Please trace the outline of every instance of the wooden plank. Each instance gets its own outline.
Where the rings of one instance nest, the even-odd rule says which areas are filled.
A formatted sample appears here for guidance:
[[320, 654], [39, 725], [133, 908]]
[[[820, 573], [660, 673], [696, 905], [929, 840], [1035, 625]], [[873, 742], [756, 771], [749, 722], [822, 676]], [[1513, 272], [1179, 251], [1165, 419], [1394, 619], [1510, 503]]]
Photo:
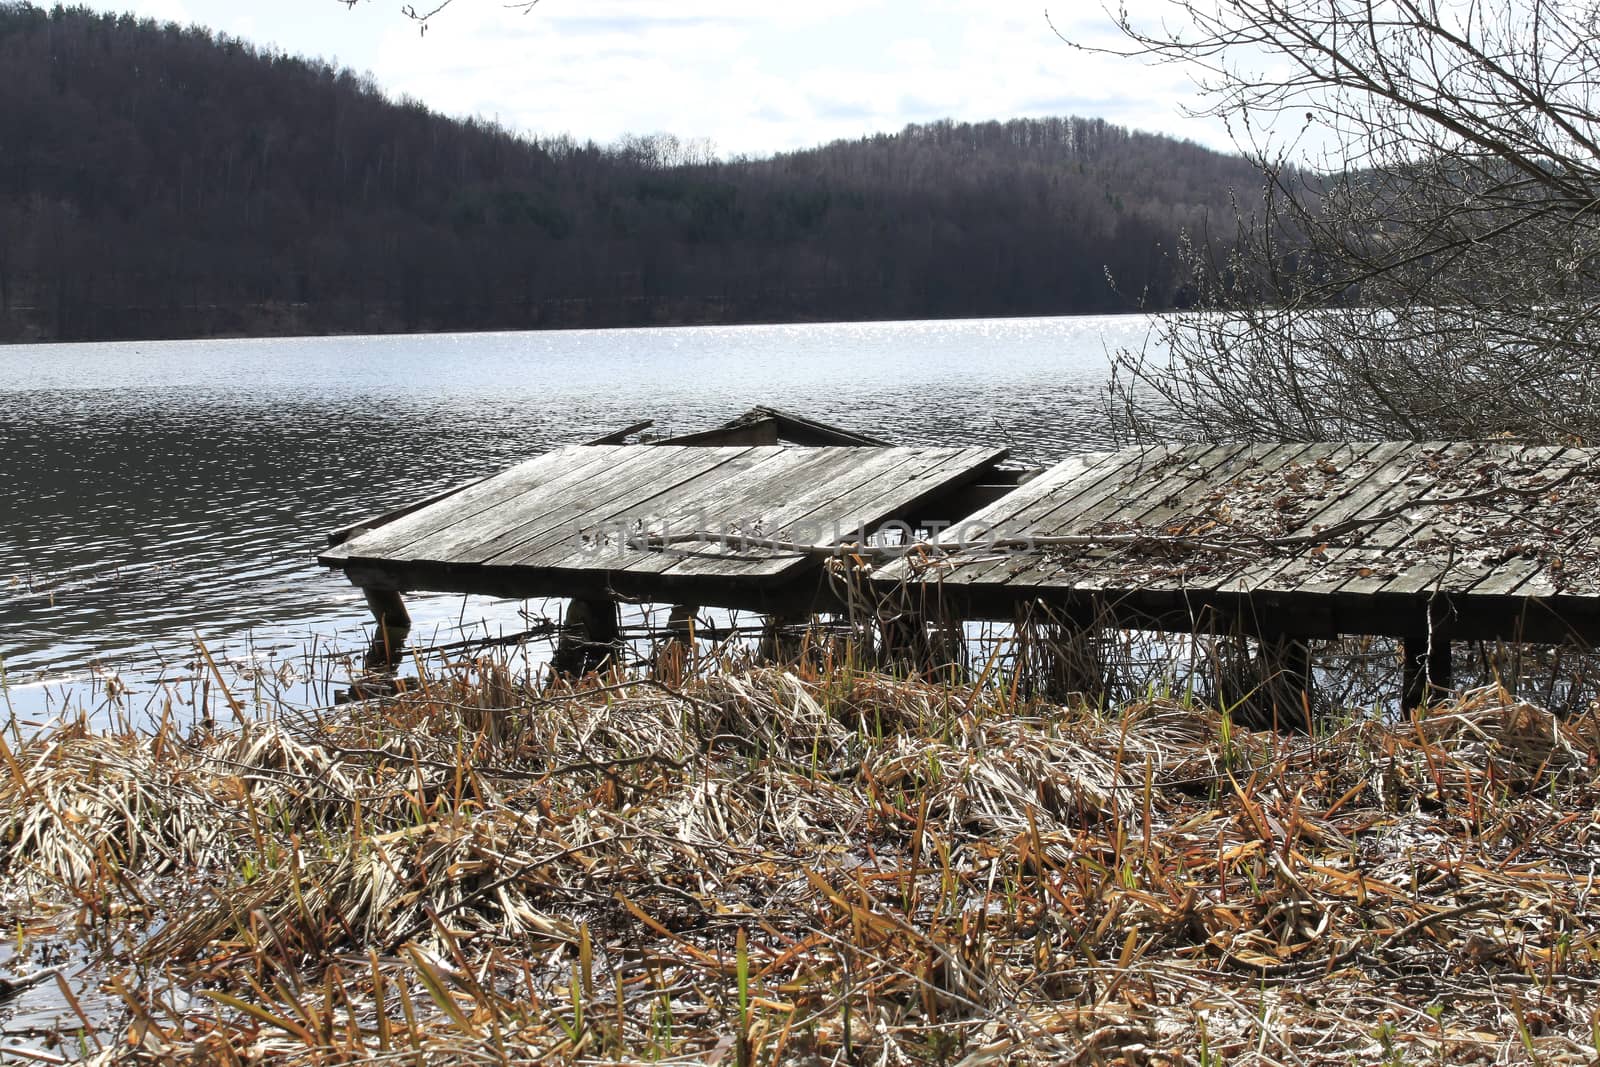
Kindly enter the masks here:
[[[1028, 494], [1024, 504], [1007, 515], [997, 515], [991, 525], [999, 537], [1056, 534], [1067, 515], [1094, 507], [1142, 475], [1182, 464], [1182, 448], [1175, 446], [1160, 446], [1146, 451], [1110, 453], [1097, 461], [1091, 454], [1080, 463], [1071, 458], [1022, 488]], [[954, 566], [936, 571], [942, 583], [966, 586], [993, 586], [1006, 584], [1011, 578], [1037, 564], [1032, 558], [999, 550], [997, 555], [966, 564], [953, 560]], [[1051, 479], [1040, 491], [1030, 492], [1036, 483]], [[1059, 479], [1053, 477], [1059, 471], [1065, 472]], [[976, 525], [979, 516], [966, 525]]]
[[[703, 493], [688, 494], [664, 507], [653, 504], [649, 532], [676, 534], [707, 532], [720, 535], [727, 531], [730, 524], [744, 515], [771, 485], [803, 486], [838, 476], [841, 466], [855, 461], [837, 454], [837, 448], [821, 452], [811, 448], [790, 446], [780, 449], [771, 460], [747, 472], [737, 482], [721, 484], [710, 502]], [[683, 551], [705, 551], [713, 542], [687, 542], [661, 549], [625, 549], [615, 555], [607, 567], [623, 567], [633, 574], [660, 573], [674, 568], [685, 559]]]
[[[1506, 560], [1463, 557], [1455, 551], [1458, 542], [1468, 542], [1480, 536], [1469, 531], [1465, 536], [1449, 536], [1461, 530], [1460, 513], [1453, 507], [1419, 507], [1415, 527], [1429, 532], [1440, 542], [1448, 537], [1449, 545], [1430, 545], [1429, 557], [1409, 565], [1383, 583], [1352, 583], [1340, 592], [1358, 595], [1374, 592], [1387, 595], [1418, 595], [1427, 592], [1496, 594], [1495, 588], [1476, 588], [1487, 582], [1492, 586], [1500, 585], [1497, 575]], [[1502, 469], [1514, 465], [1537, 464], [1533, 477], [1548, 471], [1551, 477], [1559, 477], [1585, 461], [1581, 452], [1552, 446], [1492, 446], [1483, 446], [1484, 459]], [[1531, 501], [1513, 496], [1505, 499], [1514, 514], [1523, 510]], [[1507, 591], [1538, 570], [1536, 566], [1513, 581], [1515, 573], [1507, 574]], [[1469, 512], [1476, 524], [1482, 509]], [[1462, 495], [1453, 489], [1449, 495]]]
[[[1548, 559], [1541, 558], [1539, 568], [1522, 582], [1506, 592], [1517, 597], [1545, 599], [1556, 597], [1588, 597], [1600, 602], [1600, 586], [1596, 585], [1592, 573], [1586, 575], [1579, 569], [1579, 578], [1573, 579], [1568, 561], [1575, 555], [1581, 556], [1587, 543], [1591, 552], [1600, 527], [1592, 516], [1586, 520], [1580, 518], [1578, 530], [1564, 526], [1552, 533], [1554, 542], [1545, 546]], [[1592, 499], [1596, 489], [1595, 478], [1600, 477], [1600, 448], [1575, 449], [1584, 459], [1583, 465], [1590, 473], [1559, 489], [1565, 499], [1575, 494], [1581, 498]], [[1552, 560], [1560, 560], [1560, 568], [1551, 568]]]
[[564, 478], [458, 522], [394, 554], [392, 558], [451, 563], [476, 563], [485, 561], [494, 546], [516, 542], [556, 524], [580, 522], [593, 507], [640, 483], [659, 482], [665, 470], [687, 461], [703, 469], [726, 461], [744, 450], [711, 451], [704, 454], [657, 454], [646, 446], [627, 446], [601, 468], [584, 466], [579, 477]]
[[586, 445], [594, 446], [603, 445], [616, 445], [625, 443], [627, 438], [650, 428], [654, 425], [654, 420], [645, 419], [585, 442]]
[[[1503, 509], [1504, 521], [1519, 523], [1518, 533], [1525, 534], [1530, 554], [1501, 559], [1493, 569], [1479, 581], [1462, 589], [1471, 596], [1508, 596], [1528, 584], [1545, 570], [1545, 560], [1539, 550], [1538, 541], [1551, 536], [1550, 532], [1540, 528], [1535, 535], [1531, 513], [1537, 509], [1537, 499], [1518, 493], [1505, 502], [1510, 506]], [[1532, 490], [1535, 478], [1540, 485], [1550, 485], [1589, 466], [1591, 458], [1586, 449], [1562, 449], [1545, 458], [1539, 470], [1528, 473], [1515, 488]], [[1524, 454], [1524, 462], [1537, 457]]]
[[787, 530], [803, 524], [826, 530], [841, 529], [847, 536], [865, 530], [869, 535], [878, 526], [892, 519], [908, 524], [915, 513], [963, 487], [977, 483], [1009, 454], [1005, 448], [972, 447], [954, 450], [933, 457], [933, 462], [923, 465], [918, 458], [908, 465], [882, 473], [837, 497], [825, 498], [818, 508], [802, 514], [786, 525]]
[[[1555, 595], [1560, 591], [1548, 567], [1547, 553], [1556, 550], [1557, 544], [1569, 543], [1570, 533], [1543, 527], [1533, 516], [1541, 502], [1548, 499], [1544, 492], [1534, 496], [1518, 496], [1509, 517], [1523, 524], [1520, 532], [1530, 534], [1527, 540], [1530, 553], [1503, 561], [1494, 574], [1468, 589], [1470, 595], [1510, 596]], [[1575, 474], [1594, 471], [1597, 452], [1588, 448], [1572, 448], [1550, 458], [1545, 467], [1535, 475], [1542, 485], [1550, 486]], [[1561, 486], [1562, 495], [1574, 493], [1584, 497], [1594, 489], [1592, 482], [1586, 487], [1580, 478]], [[1531, 479], [1524, 479], [1522, 488], [1532, 488]], [[1586, 510], [1595, 506], [1589, 502]], [[1600, 590], [1590, 590], [1592, 596]]]
[[356, 537], [321, 556], [325, 563], [344, 558], [398, 558], [410, 545], [529, 493], [551, 490], [577, 481], [617, 461], [625, 446], [571, 446], [564, 447], [524, 462], [363, 536]]
[[[1463, 592], [1471, 596], [1510, 596], [1525, 588], [1531, 591], [1525, 595], [1538, 595], [1531, 592], [1540, 576], [1547, 570], [1545, 560], [1537, 555], [1523, 555], [1505, 559], [1483, 576], [1479, 582]], [[1549, 581], [1548, 586], [1551, 592], [1555, 591], [1554, 583]]]
[[[766, 512], [772, 536], [787, 537], [802, 525], [822, 531], [831, 544], [835, 527], [847, 536], [859, 523], [871, 527], [914, 506], [927, 497], [979, 477], [1008, 454], [1006, 449], [969, 448], [965, 449], [893, 449], [902, 461], [892, 464], [856, 464], [836, 478]], [[664, 572], [675, 577], [708, 573], [769, 579], [808, 561], [803, 557], [759, 550], [738, 552], [744, 559], [731, 566], [720, 560], [692, 558]]]
[[[1122, 468], [1127, 454], [1123, 452], [1090, 452], [1072, 455], [1030, 480], [1023, 483], [1010, 494], [968, 517], [964, 522], [998, 525], [1020, 521], [1031, 521], [1035, 517], [1046, 513], [1071, 496], [1065, 494], [1081, 492], [1100, 478], [1111, 475]], [[934, 538], [934, 544], [942, 543], [941, 538]]]
[[[1370, 467], [1342, 493], [1334, 497], [1299, 523], [1288, 536], [1297, 536], [1325, 531], [1365, 514], [1375, 514], [1385, 506], [1408, 471], [1408, 457], [1415, 454], [1419, 446], [1403, 442], [1371, 444], [1363, 456], [1348, 457], [1347, 464], [1360, 464]], [[1335, 586], [1349, 576], [1343, 571], [1328, 572], [1330, 556], [1343, 560], [1341, 548], [1315, 552], [1316, 545], [1308, 545], [1286, 557], [1275, 556], [1249, 568], [1230, 582], [1222, 583], [1221, 588], [1245, 594], [1300, 592], [1307, 586], [1321, 587], [1329, 573], [1339, 573]], [[1330, 449], [1326, 460], [1338, 464], [1342, 458], [1338, 449]], [[1363, 558], [1359, 549], [1348, 558]]]
[[618, 516], [634, 511], [661, 494], [757, 452], [754, 447], [637, 446], [626, 464], [583, 486], [577, 498], [524, 517], [517, 525], [490, 536], [473, 539], [453, 556], [452, 562], [505, 566], [537, 566], [533, 558], [551, 547], [580, 537], [583, 530], [601, 531]]
[[[1316, 444], [1300, 442], [1287, 444], [1260, 443], [1252, 444], [1226, 458], [1198, 481], [1180, 493], [1173, 494], [1136, 517], [1137, 523], [1158, 533], [1185, 515], [1197, 517], [1203, 510], [1200, 506], [1211, 493], [1225, 494], [1245, 474], [1256, 470], [1274, 473], [1285, 470], [1291, 465], [1318, 459], [1326, 449]], [[1221, 578], [1204, 577], [1194, 581], [1184, 574], [1154, 576], [1119, 588], [1147, 593], [1186, 593], [1197, 587], [1214, 589], [1223, 582]], [[1115, 584], [1113, 574], [1103, 573], [1087, 577], [1078, 587], [1087, 590], [1110, 590]], [[1194, 536], [1210, 536], [1206, 531], [1194, 531]], [[1230, 535], [1225, 531], [1220, 535], [1225, 538]]]
[[[659, 515], [670, 524], [705, 509], [712, 524], [723, 524], [750, 513], [764, 494], [773, 492], [773, 484], [792, 486], [827, 478], [842, 465], [860, 462], [847, 453], [878, 450], [835, 449], [817, 450], [791, 446], [765, 446], [752, 449], [752, 458], [769, 460], [735, 470], [731, 479], [696, 478], [645, 502], [649, 505], [616, 510], [605, 519], [601, 529], [619, 529], [645, 514]], [[573, 531], [571, 536], [521, 554], [514, 565], [558, 569], [587, 569], [648, 574], [665, 572], [683, 559], [682, 554], [621, 546], [602, 546], [584, 541]]]
[[[1210, 474], [1249, 450], [1248, 444], [1192, 446], [1177, 451], [1178, 466], [1163, 475], [1159, 469], [1137, 471], [1132, 478], [1121, 478], [1108, 488], [1102, 487], [1041, 519], [1037, 527], [1039, 536], [1062, 536], [1092, 532], [1096, 526], [1123, 521], [1125, 516], [1137, 515], [1170, 498], [1181, 499], [1190, 489], [1203, 484]], [[1027, 566], [1006, 580], [1005, 586], [1024, 591], [1036, 588], [1076, 589], [1090, 568], [1075, 563], [1075, 572], [1064, 572], [1059, 561], [1037, 552], [1029, 554]]]
[[[1346, 567], [1343, 581], [1334, 583], [1331, 590], [1344, 598], [1367, 598], [1379, 593], [1416, 597], [1435, 588], [1440, 580], [1463, 561], [1454, 558], [1445, 546], [1460, 539], [1455, 512], [1425, 506], [1407, 509], [1403, 514], [1371, 532], [1364, 545], [1369, 551], [1370, 575], [1351, 575]], [[1390, 508], [1432, 494], [1441, 474], [1446, 477], [1463, 466], [1482, 463], [1491, 458], [1481, 443], [1451, 443], [1437, 454], [1437, 473], [1418, 472], [1413, 461], [1406, 480], [1383, 505]], [[1422, 553], [1419, 559], [1406, 558], [1412, 552]]]
[[[1190, 483], [1162, 494], [1154, 491], [1140, 496], [1121, 512], [1103, 521], [1163, 535], [1167, 526], [1186, 516], [1192, 521], [1200, 516], [1206, 496], [1232, 483], [1233, 477], [1280, 453], [1294, 454], [1307, 447], [1304, 443], [1291, 445], [1259, 444], [1219, 445], [1196, 457], [1191, 469], [1206, 465]], [[1108, 548], [1092, 551], [1073, 564], [1077, 572], [1071, 580], [1074, 591], [1097, 592], [1115, 585], [1125, 588], [1132, 584], [1143, 590], [1152, 577], [1130, 584], [1112, 570], [1116, 562], [1129, 556], [1124, 548]], [[1035, 572], [1049, 572], [1048, 564], [1035, 566]]]
[[[960, 547], [963, 537], [981, 530], [1009, 531], [1022, 529], [1031, 520], [1030, 513], [1043, 514], [1055, 505], [1050, 500], [1058, 493], [1077, 492], [1119, 469], [1118, 458], [1122, 453], [1098, 452], [1070, 456], [1000, 499], [964, 518], [954, 527], [931, 538], [930, 545]], [[895, 584], [912, 577], [912, 569], [907, 560], [894, 560], [877, 570], [873, 580]], [[952, 559], [938, 571], [944, 578], [960, 574], [962, 581], [989, 564]]]
[[[980, 530], [992, 530], [997, 538], [1021, 537], [1040, 529], [1051, 515], [1061, 513], [1064, 508], [1089, 505], [1101, 491], [1109, 491], [1127, 471], [1128, 453], [1092, 453], [1079, 457], [1070, 457], [1035, 482], [1050, 478], [1052, 484], [1042, 485], [1021, 502], [1021, 506], [1009, 509], [998, 508], [993, 515], [978, 514], [957, 528], [955, 547], [960, 549], [962, 531], [967, 531], [971, 540]], [[951, 561], [953, 569], [941, 571], [941, 579], [967, 585], [1001, 584], [1018, 570], [1019, 558], [1007, 550], [997, 550], [999, 555], [964, 563], [958, 558]], [[1148, 456], [1159, 456], [1163, 462], [1170, 459], [1177, 450], [1164, 447]], [[1035, 483], [1030, 483], [1024, 488], [1032, 490]]]
[[1286, 564], [1275, 561], [1263, 568], [1270, 572], [1254, 583], [1251, 593], [1285, 596], [1322, 596], [1331, 594], [1361, 571], [1381, 566], [1384, 549], [1381, 541], [1388, 536], [1405, 536], [1404, 517], [1364, 527], [1340, 535], [1333, 529], [1337, 525], [1380, 515], [1414, 495], [1411, 480], [1417, 476], [1417, 465], [1432, 453], [1449, 456], [1452, 446], [1444, 442], [1410, 444], [1383, 456], [1384, 464], [1353, 488], [1349, 495], [1316, 521], [1329, 536], [1328, 547], [1319, 553], [1313, 545], [1294, 553]]
[[550, 571], [533, 568], [506, 568], [475, 566], [452, 566], [430, 563], [352, 561], [346, 572], [353, 583], [410, 591], [432, 591], [475, 594], [507, 599], [543, 597], [600, 598], [620, 596], [630, 599], [691, 603], [698, 605], [799, 616], [818, 611], [838, 611], [844, 606], [811, 576], [802, 573], [795, 581], [774, 583], [720, 580], [714, 577], [670, 584], [651, 574], [635, 580], [626, 571], [615, 574], [599, 571]]
[[452, 497], [485, 480], [485, 476], [455, 485], [432, 495], [353, 523], [329, 532], [327, 542], [328, 548], [335, 548], [356, 537], [370, 532], [446, 499]]
[[[743, 498], [723, 502], [723, 528], [736, 543], [738, 536], [782, 538], [788, 535], [786, 519], [807, 513], [821, 502], [835, 498], [878, 473], [902, 469], [917, 461], [915, 449], [828, 450], [797, 477], [752, 486]], [[656, 572], [678, 578], [694, 576], [754, 576], [759, 572], [750, 565], [754, 559], [782, 559], [776, 573], [805, 566], [808, 558], [794, 553], [784, 554], [748, 547], [729, 547], [715, 542], [681, 545], [681, 551], [659, 553], [668, 562]], [[923, 463], [939, 462], [927, 456]]]

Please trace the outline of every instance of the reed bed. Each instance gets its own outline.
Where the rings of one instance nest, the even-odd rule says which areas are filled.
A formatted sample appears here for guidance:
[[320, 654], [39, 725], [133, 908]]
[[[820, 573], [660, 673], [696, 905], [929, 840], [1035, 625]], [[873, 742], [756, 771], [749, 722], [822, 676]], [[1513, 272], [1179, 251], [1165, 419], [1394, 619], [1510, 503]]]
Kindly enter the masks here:
[[1552, 714], [1491, 687], [1398, 722], [1367, 716], [1299, 735], [1245, 729], [1226, 711], [1156, 691], [1114, 707], [1048, 702], [986, 671], [960, 684], [890, 676], [824, 654], [779, 667], [704, 665], [665, 655], [652, 675], [592, 675], [577, 681], [521, 676], [493, 654], [423, 670], [392, 696], [304, 714], [285, 710], [226, 729], [97, 730], [80, 723], [0, 746], [0, 871], [10, 900], [51, 901], [64, 935], [103, 945], [96, 974], [121, 1016], [89, 1055], [104, 1063], [393, 1063], [1106, 1064], [1594, 1063], [1600, 1055], [1600, 713]]

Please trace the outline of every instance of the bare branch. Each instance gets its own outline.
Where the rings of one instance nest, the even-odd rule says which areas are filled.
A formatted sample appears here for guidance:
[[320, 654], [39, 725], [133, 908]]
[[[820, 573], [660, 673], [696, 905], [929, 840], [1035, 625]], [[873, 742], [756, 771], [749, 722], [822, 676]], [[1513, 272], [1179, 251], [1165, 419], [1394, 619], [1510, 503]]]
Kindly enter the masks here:
[[[1238, 218], [1231, 251], [1219, 260], [1206, 245], [1190, 244], [1189, 269], [1208, 316], [1167, 319], [1156, 346], [1118, 356], [1113, 412], [1125, 434], [1290, 438], [1511, 436], [1558, 441], [1600, 438], [1593, 354], [1600, 342], [1594, 313], [1600, 289], [1600, 110], [1600, 18], [1593, 6], [1567, 0], [1530, 4], [1508, 0], [1170, 0], [1159, 23], [1138, 22], [1124, 10], [1109, 13], [1125, 37], [1118, 47], [1077, 46], [1144, 60], [1188, 65], [1210, 113], [1228, 120], [1268, 178], [1264, 211]], [[1292, 165], [1272, 144], [1310, 129], [1328, 131], [1323, 177]]]

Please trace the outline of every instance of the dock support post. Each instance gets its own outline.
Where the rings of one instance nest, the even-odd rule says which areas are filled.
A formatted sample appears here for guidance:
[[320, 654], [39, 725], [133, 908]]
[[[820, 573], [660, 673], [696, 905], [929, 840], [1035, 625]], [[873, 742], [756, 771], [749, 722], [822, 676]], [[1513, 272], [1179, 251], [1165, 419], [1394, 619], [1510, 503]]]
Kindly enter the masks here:
[[1264, 694], [1268, 702], [1265, 710], [1271, 717], [1270, 725], [1280, 729], [1313, 729], [1311, 709], [1314, 705], [1315, 690], [1309, 644], [1304, 640], [1280, 634], [1263, 637], [1259, 640]]
[[614, 599], [602, 598], [574, 598], [569, 604], [564, 619], [562, 631], [551, 664], [559, 673], [582, 674], [597, 670], [608, 661], [615, 658], [620, 645], [621, 629], [618, 603]]
[[882, 668], [928, 678], [959, 677], [964, 671], [964, 630], [959, 621], [952, 619], [944, 612], [924, 612], [910, 607], [877, 619], [874, 637], [874, 660]]
[[397, 663], [413, 622], [398, 590], [373, 586], [362, 586], [362, 592], [376, 625], [373, 641], [366, 654], [366, 665], [369, 670], [391, 667]]
[[691, 639], [696, 628], [697, 605], [679, 605], [671, 606], [666, 626], [668, 633], [673, 639], [686, 641]]
[[1424, 706], [1451, 688], [1453, 669], [1453, 654], [1450, 640], [1436, 630], [1410, 635], [1402, 639], [1402, 711], [1409, 712]]
[[689, 605], [673, 605], [670, 610], [665, 628], [665, 637], [656, 642], [651, 651], [651, 671], [657, 678], [675, 684], [682, 681], [693, 664], [697, 607]]
[[1098, 627], [1069, 620], [1063, 620], [1041, 627], [1039, 634], [1038, 662], [1042, 670], [1042, 694], [1049, 700], [1061, 702], [1075, 695], [1094, 704], [1100, 704], [1108, 693], [1106, 666], [1101, 646], [1101, 633]]
[[793, 631], [798, 627], [810, 626], [811, 616], [792, 614], [766, 615], [762, 625], [762, 631], [758, 647], [758, 655], [762, 660], [777, 664], [789, 664], [800, 656], [805, 646], [804, 633], [797, 635]]

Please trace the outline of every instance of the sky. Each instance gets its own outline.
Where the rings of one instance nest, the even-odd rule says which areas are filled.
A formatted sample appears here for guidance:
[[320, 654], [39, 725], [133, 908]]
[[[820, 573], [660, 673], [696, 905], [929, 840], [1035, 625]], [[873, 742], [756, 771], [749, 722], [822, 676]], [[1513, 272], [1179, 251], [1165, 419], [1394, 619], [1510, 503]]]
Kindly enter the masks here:
[[[1096, 0], [570, 0], [542, 0], [527, 13], [506, 8], [504, 0], [457, 0], [430, 21], [425, 34], [402, 14], [398, 0], [174, 0], [94, 0], [93, 7], [200, 25], [292, 53], [320, 57], [372, 76], [392, 96], [408, 95], [447, 115], [488, 117], [524, 135], [561, 135], [610, 144], [626, 134], [672, 133], [683, 139], [708, 138], [718, 155], [763, 155], [945, 118], [975, 120], [1073, 114], [1230, 148], [1220, 123], [1185, 116], [1183, 105], [1196, 99], [1181, 70], [1076, 51], [1054, 32], [1085, 42], [1114, 42], [1115, 30]], [[413, 0], [420, 10], [437, 0]]]

